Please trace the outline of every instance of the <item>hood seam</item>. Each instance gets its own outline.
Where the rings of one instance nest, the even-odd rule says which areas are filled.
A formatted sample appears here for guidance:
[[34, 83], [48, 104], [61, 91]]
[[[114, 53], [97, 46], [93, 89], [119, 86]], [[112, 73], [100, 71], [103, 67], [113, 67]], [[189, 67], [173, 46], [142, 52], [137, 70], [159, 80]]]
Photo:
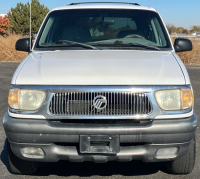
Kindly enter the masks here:
[[185, 86], [186, 84], [186, 78], [184, 73], [179, 62], [178, 61], [175, 55], [173, 55], [175, 54], [171, 52], [174, 57], [176, 60], [181, 70], [185, 80]]

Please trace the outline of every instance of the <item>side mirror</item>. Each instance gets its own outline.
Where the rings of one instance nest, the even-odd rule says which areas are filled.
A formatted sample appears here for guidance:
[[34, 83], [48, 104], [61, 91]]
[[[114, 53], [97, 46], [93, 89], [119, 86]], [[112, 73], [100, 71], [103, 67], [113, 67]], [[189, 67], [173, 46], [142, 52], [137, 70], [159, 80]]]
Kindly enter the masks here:
[[190, 40], [182, 38], [179, 38], [175, 39], [174, 45], [175, 51], [176, 52], [177, 52], [192, 51], [193, 47], [192, 42]]
[[21, 39], [20, 39], [16, 42], [15, 49], [19, 51], [23, 51], [28, 52], [30, 51], [30, 38], [23, 38]]

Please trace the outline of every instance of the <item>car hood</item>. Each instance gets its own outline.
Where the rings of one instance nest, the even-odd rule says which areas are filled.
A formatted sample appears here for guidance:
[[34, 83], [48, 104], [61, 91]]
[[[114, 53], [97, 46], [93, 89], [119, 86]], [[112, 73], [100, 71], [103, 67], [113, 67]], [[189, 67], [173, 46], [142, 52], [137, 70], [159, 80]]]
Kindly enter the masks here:
[[12, 84], [19, 85], [185, 85], [185, 79], [180, 66], [171, 52], [153, 51], [117, 50], [68, 50], [64, 51], [40, 52], [31, 52], [18, 68], [12, 81]]

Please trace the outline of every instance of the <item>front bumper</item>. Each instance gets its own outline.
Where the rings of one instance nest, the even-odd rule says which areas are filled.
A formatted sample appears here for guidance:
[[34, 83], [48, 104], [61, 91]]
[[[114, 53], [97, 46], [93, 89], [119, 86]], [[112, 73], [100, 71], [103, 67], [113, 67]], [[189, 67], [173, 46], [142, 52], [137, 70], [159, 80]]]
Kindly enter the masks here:
[[[155, 119], [157, 120], [141, 123], [126, 122], [106, 123], [85, 123], [84, 121], [81, 123], [70, 123], [58, 121], [12, 118], [6, 113], [3, 119], [3, 124], [7, 137], [11, 144], [12, 151], [20, 158], [26, 160], [46, 162], [55, 162], [59, 160], [68, 160], [76, 162], [89, 161], [100, 162], [115, 161], [122, 161], [141, 160], [147, 162], [168, 161], [185, 155], [189, 148], [190, 144], [194, 137], [197, 124], [197, 118], [195, 114], [192, 117], [180, 119], [167, 119], [163, 120]], [[79, 139], [82, 134], [91, 135], [119, 135], [120, 139], [120, 151], [117, 155], [99, 154], [81, 154], [79, 151]], [[41, 159], [31, 158], [27, 158], [22, 155], [20, 149], [23, 147], [35, 147], [42, 148], [45, 154], [45, 157]], [[168, 148], [171, 147], [176, 147], [179, 149], [177, 155], [170, 158], [166, 157], [160, 158], [156, 158], [156, 152], [161, 148]]]

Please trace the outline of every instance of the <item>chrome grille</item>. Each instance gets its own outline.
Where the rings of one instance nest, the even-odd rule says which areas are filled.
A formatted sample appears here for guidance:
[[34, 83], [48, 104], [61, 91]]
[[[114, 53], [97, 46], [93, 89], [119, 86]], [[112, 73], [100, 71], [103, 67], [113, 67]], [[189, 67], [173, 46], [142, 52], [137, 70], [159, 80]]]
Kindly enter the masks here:
[[[58, 93], [54, 94], [52, 98], [49, 106], [49, 110], [51, 114], [56, 115], [90, 115], [94, 116], [105, 115], [121, 115], [125, 116], [150, 114], [152, 111], [152, 105], [148, 97], [145, 93], [141, 93], [121, 92], [70, 92], [66, 93]], [[94, 109], [93, 102], [94, 98], [100, 95], [106, 97], [107, 101], [107, 105], [105, 109], [101, 110], [100, 111], [95, 108]]]

